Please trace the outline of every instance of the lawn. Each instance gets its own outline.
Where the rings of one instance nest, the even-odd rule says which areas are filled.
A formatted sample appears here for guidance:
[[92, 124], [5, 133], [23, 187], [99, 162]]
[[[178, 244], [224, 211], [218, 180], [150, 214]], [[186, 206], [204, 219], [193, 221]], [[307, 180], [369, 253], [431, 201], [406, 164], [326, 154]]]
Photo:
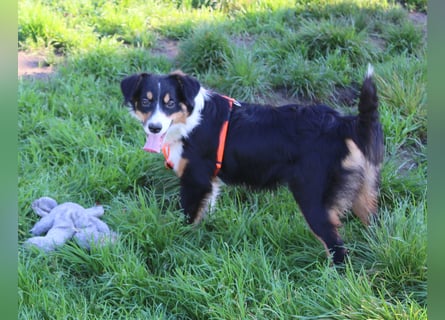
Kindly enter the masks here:
[[[18, 173], [19, 242], [18, 263], [18, 319], [427, 319], [427, 290], [426, 121], [426, 29], [422, 19], [427, 13], [426, 1], [415, 1], [265, 0], [217, 1], [85, 0], [79, 1], [19, 0], [18, 27], [19, 50], [43, 56], [42, 66], [50, 65], [55, 71], [46, 77], [21, 76], [18, 85]], [[214, 212], [198, 228], [185, 225], [178, 206], [177, 181], [173, 173], [164, 169], [162, 156], [145, 153], [142, 149], [145, 137], [139, 125], [122, 105], [119, 83], [126, 75], [143, 71], [165, 73], [178, 69], [194, 75], [207, 87], [240, 100], [267, 102], [275, 104], [293, 101], [305, 104], [322, 101], [347, 114], [356, 114], [357, 90], [370, 61], [374, 66], [379, 93], [381, 118], [385, 135], [385, 155], [380, 194], [380, 223], [366, 228], [353, 216], [348, 214], [340, 231], [351, 253], [344, 266], [333, 267], [325, 255], [324, 248], [312, 234], [288, 191], [284, 187], [270, 192], [254, 193], [242, 187], [224, 187]], [[50, 195], [59, 202], [76, 202], [87, 208], [99, 202], [106, 208], [102, 219], [120, 236], [113, 245], [83, 249], [72, 241], [50, 254], [22, 247], [38, 217], [31, 209], [32, 200]]]

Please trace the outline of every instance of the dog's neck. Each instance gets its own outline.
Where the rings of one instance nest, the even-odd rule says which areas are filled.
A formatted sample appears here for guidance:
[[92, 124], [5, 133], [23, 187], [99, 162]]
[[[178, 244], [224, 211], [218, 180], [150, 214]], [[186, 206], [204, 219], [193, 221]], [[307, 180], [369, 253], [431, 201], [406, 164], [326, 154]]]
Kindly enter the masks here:
[[202, 116], [201, 112], [205, 105], [205, 100], [210, 96], [210, 92], [206, 88], [201, 87], [199, 92], [194, 100], [194, 107], [192, 113], [188, 117], [185, 123], [180, 123], [174, 124], [169, 128], [167, 132], [164, 140], [164, 144], [171, 145], [182, 141], [183, 138], [187, 138], [190, 133], [194, 128], [200, 124]]

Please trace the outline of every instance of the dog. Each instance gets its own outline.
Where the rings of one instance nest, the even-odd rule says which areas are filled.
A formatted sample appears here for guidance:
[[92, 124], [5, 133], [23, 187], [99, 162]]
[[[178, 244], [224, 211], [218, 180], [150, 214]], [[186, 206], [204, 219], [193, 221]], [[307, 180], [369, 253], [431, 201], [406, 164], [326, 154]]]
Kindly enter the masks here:
[[120, 83], [124, 101], [130, 111], [141, 123], [147, 137], [144, 149], [149, 152], [163, 152], [168, 166], [173, 169], [180, 180], [180, 204], [188, 223], [198, 224], [215, 202], [222, 183], [230, 185], [243, 185], [256, 189], [273, 189], [280, 185], [288, 187], [313, 233], [322, 243], [336, 265], [344, 262], [347, 251], [338, 232], [342, 215], [350, 209], [367, 226], [377, 212], [381, 169], [384, 149], [382, 128], [379, 119], [377, 90], [373, 77], [373, 69], [370, 64], [360, 91], [358, 106], [358, 115], [343, 115], [324, 104], [308, 106], [289, 104], [278, 107], [241, 102], [204, 88], [197, 79], [178, 71], [163, 75], [145, 73], [135, 74], [125, 77]]

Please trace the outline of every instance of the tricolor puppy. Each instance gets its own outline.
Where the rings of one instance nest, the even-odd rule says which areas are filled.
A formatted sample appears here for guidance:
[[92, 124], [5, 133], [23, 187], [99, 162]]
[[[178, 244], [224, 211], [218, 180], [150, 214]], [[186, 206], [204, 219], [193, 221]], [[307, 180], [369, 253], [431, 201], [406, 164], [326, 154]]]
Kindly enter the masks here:
[[383, 154], [383, 134], [379, 120], [377, 90], [372, 78], [373, 69], [370, 65], [361, 89], [358, 106], [358, 116], [343, 116], [326, 105], [304, 106], [293, 104], [277, 107], [239, 102], [206, 89], [194, 78], [179, 72], [163, 75], [143, 73], [129, 76], [121, 81], [121, 91], [131, 112], [141, 123], [147, 137], [144, 149], [151, 152], [163, 151], [167, 163], [176, 173], [180, 180], [180, 203], [189, 223], [197, 223], [203, 218], [208, 207], [215, 202], [220, 183], [243, 185], [258, 189], [269, 189], [285, 184], [292, 193], [313, 233], [323, 244], [335, 263], [343, 262], [347, 251], [337, 230], [343, 213], [350, 208], [366, 225], [377, 211], [377, 200]]

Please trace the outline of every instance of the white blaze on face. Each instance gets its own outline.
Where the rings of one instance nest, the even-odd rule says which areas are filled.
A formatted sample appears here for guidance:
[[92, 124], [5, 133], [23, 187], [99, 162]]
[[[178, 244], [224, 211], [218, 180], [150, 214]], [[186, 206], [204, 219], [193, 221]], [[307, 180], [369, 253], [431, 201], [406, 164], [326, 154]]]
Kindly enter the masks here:
[[[165, 135], [171, 124], [171, 120], [161, 109], [160, 102], [161, 85], [158, 81], [158, 91], [157, 104], [153, 113], [149, 119], [143, 123], [143, 127], [147, 137], [143, 149], [148, 152], [155, 152], [159, 153], [161, 149]], [[159, 129], [159, 132], [153, 132], [149, 129], [153, 127]]]
[[[161, 84], [162, 83], [158, 82], [158, 89], [157, 100], [156, 98], [157, 103], [152, 115], [144, 125], [144, 129], [147, 135], [159, 135], [161, 136], [165, 134], [169, 128], [171, 124], [171, 120], [169, 116], [168, 116], [162, 111], [160, 103], [161, 101]], [[150, 131], [151, 126], [155, 127], [160, 128], [160, 131], [155, 133]]]

